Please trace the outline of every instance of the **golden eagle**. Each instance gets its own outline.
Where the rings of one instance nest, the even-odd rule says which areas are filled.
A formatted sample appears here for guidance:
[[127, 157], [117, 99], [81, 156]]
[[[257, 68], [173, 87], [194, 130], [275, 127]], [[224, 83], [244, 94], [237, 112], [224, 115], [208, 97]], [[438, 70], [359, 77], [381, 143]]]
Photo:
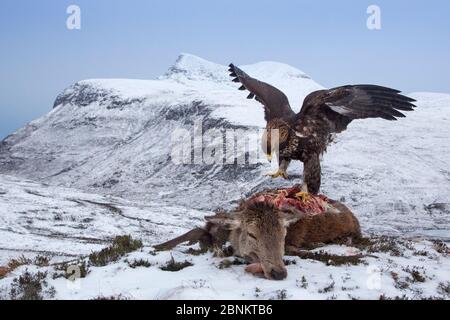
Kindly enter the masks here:
[[[255, 99], [264, 105], [265, 117], [267, 124], [262, 140], [263, 150], [271, 160], [272, 150], [278, 149], [278, 159], [279, 167], [276, 173], [270, 175], [274, 178], [278, 176], [288, 179], [286, 171], [291, 160], [300, 160], [304, 163], [303, 181], [308, 191], [315, 194], [319, 192], [321, 181], [320, 155], [324, 153], [334, 134], [344, 131], [353, 119], [382, 118], [388, 120], [395, 120], [406, 115], [398, 111], [413, 111], [415, 100], [400, 94], [398, 90], [375, 85], [348, 85], [325, 90], [319, 90], [311, 93], [305, 98], [300, 112], [296, 114], [291, 108], [287, 97], [283, 92], [268, 84], [253, 78], [231, 63], [229, 69], [234, 82], [239, 82], [242, 86], [238, 89], [251, 91], [247, 99]], [[271, 146], [271, 131], [277, 129], [279, 138], [277, 146]]]

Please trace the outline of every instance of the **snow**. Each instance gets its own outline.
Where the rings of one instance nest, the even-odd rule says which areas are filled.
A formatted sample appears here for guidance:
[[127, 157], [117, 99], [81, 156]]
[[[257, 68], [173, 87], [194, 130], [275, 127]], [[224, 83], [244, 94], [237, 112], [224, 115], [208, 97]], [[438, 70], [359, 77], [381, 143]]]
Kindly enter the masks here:
[[[192, 261], [194, 265], [178, 272], [165, 272], [158, 268], [170, 259], [170, 253], [150, 254], [151, 246], [203, 224], [203, 217], [220, 208], [230, 209], [243, 197], [267, 187], [288, 186], [300, 181], [301, 165], [295, 162], [287, 171], [294, 177], [291, 181], [272, 180], [264, 175], [270, 170], [270, 164], [247, 165], [177, 165], [170, 160], [172, 131], [182, 128], [191, 131], [194, 121], [203, 119], [204, 130], [218, 128], [254, 130], [265, 126], [262, 107], [257, 101], [246, 99], [247, 93], [237, 90], [238, 84], [231, 82], [226, 67], [189, 54], [182, 54], [164, 75], [155, 80], [95, 79], [81, 81], [60, 93], [51, 112], [19, 130], [0, 143], [0, 266], [23, 254], [30, 257], [40, 254], [50, 255], [55, 262], [87, 255], [102, 248], [117, 235], [129, 234], [144, 241], [144, 249], [105, 267], [93, 268], [79, 290], [69, 290], [65, 279], [48, 280], [56, 289], [58, 298], [91, 298], [114, 295], [140, 299], [210, 298], [215, 299], [244, 298], [276, 298], [283, 289], [290, 299], [362, 298], [377, 299], [382, 294], [391, 297], [404, 294], [412, 298], [436, 296], [439, 283], [449, 281], [449, 256], [435, 252], [431, 239], [450, 240], [450, 143], [450, 94], [420, 92], [408, 94], [417, 100], [418, 108], [399, 121], [369, 120], [353, 122], [323, 157], [323, 193], [346, 204], [357, 215], [365, 235], [391, 235], [414, 240], [411, 245], [429, 252], [427, 257], [413, 254], [418, 249], [403, 247], [404, 257], [391, 256], [387, 253], [376, 253], [377, 258], [365, 257], [366, 264], [334, 267], [318, 261], [290, 258], [297, 262], [288, 266], [289, 278], [281, 283], [260, 279], [245, 273], [243, 265], [220, 270], [216, 267], [222, 259], [209, 254], [194, 256], [183, 253], [185, 246], [172, 252], [175, 259]], [[298, 112], [305, 95], [322, 87], [297, 68], [275, 62], [262, 62], [242, 67], [244, 71], [277, 87], [286, 93], [294, 110]], [[425, 283], [412, 283], [408, 289], [396, 288], [390, 272], [407, 277], [407, 265], [423, 267], [429, 278]], [[372, 265], [381, 268], [381, 288], [374, 290], [367, 288], [368, 271]], [[149, 268], [129, 268], [124, 260], [141, 257], [155, 264]], [[0, 290], [27, 268], [38, 270], [35, 266], [20, 267], [0, 281]], [[344, 255], [355, 252], [355, 248], [343, 246], [326, 246], [325, 250]], [[303, 275], [308, 281], [308, 289], [298, 285]], [[335, 288], [329, 292], [319, 292], [335, 281]]]
[[[48, 283], [56, 289], [56, 299], [90, 299], [113, 296], [131, 299], [275, 299], [283, 297], [290, 299], [377, 299], [382, 295], [392, 298], [405, 295], [410, 298], [438, 297], [449, 298], [437, 289], [440, 284], [450, 281], [450, 259], [447, 254], [440, 254], [433, 247], [433, 242], [418, 238], [408, 240], [407, 245], [401, 245], [402, 256], [394, 256], [390, 253], [376, 252], [363, 259], [363, 264], [355, 265], [331, 266], [315, 260], [285, 257], [292, 262], [288, 266], [288, 279], [278, 282], [258, 278], [246, 273], [243, 265], [235, 265], [225, 269], [217, 268], [224, 258], [213, 257], [211, 253], [195, 256], [184, 253], [187, 247], [183, 246], [171, 252], [152, 253], [152, 245], [179, 234], [194, 226], [203, 224], [200, 217], [203, 213], [190, 210], [131, 202], [123, 199], [89, 194], [75, 190], [49, 186], [8, 176], [0, 176], [0, 199], [1, 224], [0, 237], [2, 241], [0, 265], [22, 254], [30, 258], [41, 254], [51, 257], [53, 262], [72, 260], [78, 256], [85, 257], [93, 251], [99, 251], [113, 235], [129, 234], [143, 239], [144, 248], [104, 267], [91, 267], [88, 276], [74, 283], [64, 278], [53, 279], [54, 267], [25, 266], [15, 270], [0, 281], [0, 288], [6, 291], [12, 280], [26, 270], [31, 272], [48, 271]], [[344, 256], [365, 253], [364, 250], [342, 245], [329, 245], [315, 250]], [[194, 265], [177, 272], [164, 271], [159, 269], [173, 257], [177, 261], [189, 261]], [[416, 268], [427, 279], [423, 282], [413, 282], [407, 269]], [[142, 259], [151, 263], [150, 267], [130, 268], [126, 261], [132, 261]], [[393, 271], [402, 281], [408, 283], [407, 288], [399, 288], [392, 276]], [[428, 251], [428, 256], [417, 255], [418, 251]], [[97, 203], [108, 204], [113, 207], [102, 206]], [[333, 283], [333, 288], [324, 290]]]
[[[32, 273], [40, 271], [47, 272], [47, 281], [56, 291], [55, 299], [94, 299], [100, 297], [119, 297], [125, 299], [334, 299], [379, 299], [382, 295], [387, 298], [404, 297], [417, 299], [430, 297], [448, 299], [448, 295], [438, 289], [441, 284], [450, 283], [450, 258], [447, 253], [439, 253], [432, 242], [421, 238], [413, 238], [399, 243], [400, 255], [389, 252], [372, 252], [357, 265], [332, 266], [316, 260], [285, 257], [290, 261], [287, 280], [272, 281], [252, 276], [244, 271], [244, 265], [233, 265], [229, 268], [219, 269], [220, 264], [226, 258], [214, 257], [211, 252], [197, 256], [185, 253], [187, 246], [181, 246], [170, 252], [155, 252], [151, 246], [203, 223], [199, 217], [204, 213], [182, 208], [166, 207], [153, 204], [130, 202], [123, 199], [84, 193], [77, 190], [49, 186], [8, 176], [0, 176], [0, 193], [1, 231], [0, 265], [5, 265], [9, 259], [24, 255], [30, 259], [42, 254], [51, 258], [51, 263], [72, 260], [77, 257], [84, 261], [92, 251], [97, 251], [107, 245], [107, 240], [116, 235], [129, 234], [144, 241], [144, 247], [123, 257], [118, 261], [103, 267], [91, 267], [87, 277], [73, 281], [52, 276], [58, 273], [53, 266], [41, 267], [30, 265], [20, 267], [0, 280], [0, 296], [8, 297], [8, 289], [14, 279], [27, 270]], [[369, 253], [365, 250], [343, 245], [329, 245], [313, 250], [343, 256]], [[179, 262], [190, 261], [193, 265], [176, 272], [164, 271], [159, 269], [173, 258]], [[141, 259], [148, 261], [152, 266], [132, 268], [127, 263]], [[425, 278], [423, 282], [412, 280], [411, 272], [414, 268]], [[395, 273], [399, 281], [394, 280]]]
[[[394, 259], [390, 263], [391, 256], [382, 254], [376, 258], [366, 258], [368, 265], [348, 266], [328, 266], [321, 262], [296, 258], [288, 258], [297, 263], [287, 266], [288, 278], [283, 281], [272, 281], [255, 277], [244, 272], [244, 266], [233, 266], [227, 269], [217, 269], [221, 259], [208, 256], [188, 256], [178, 252], [173, 254], [175, 260], [189, 259], [194, 265], [177, 272], [162, 271], [158, 268], [171, 258], [170, 254], [163, 253], [151, 258], [144, 252], [149, 248], [144, 248], [143, 252], [138, 252], [130, 255], [127, 260], [146, 258], [155, 265], [148, 268], [130, 269], [124, 261], [101, 268], [97, 268], [86, 278], [80, 280], [80, 290], [67, 290], [67, 280], [61, 279], [51, 282], [60, 294], [55, 298], [62, 299], [90, 299], [100, 296], [116, 296], [120, 294], [129, 299], [206, 299], [279, 299], [284, 289], [287, 299], [379, 299], [381, 295], [393, 298], [404, 294], [411, 298], [428, 297], [446, 297], [435, 293], [440, 280], [449, 280], [448, 272], [450, 268], [449, 260], [438, 257], [434, 260], [426, 258], [421, 261], [410, 257]], [[390, 272], [398, 273], [400, 278], [406, 278], [410, 276], [404, 269], [413, 264], [425, 269], [424, 273], [431, 278], [422, 283], [413, 283], [408, 290], [398, 290]], [[306, 279], [305, 289], [301, 287], [302, 276]], [[333, 283], [334, 287], [328, 292], [322, 292]]]
[[[203, 213], [187, 208], [175, 206], [165, 206], [156, 202], [148, 203], [131, 202], [124, 199], [87, 193], [77, 190], [50, 186], [9, 176], [0, 175], [0, 220], [1, 224], [0, 235], [1, 243], [0, 248], [0, 265], [5, 264], [12, 257], [23, 254], [41, 253], [59, 257], [71, 257], [81, 255], [86, 255], [105, 246], [109, 241], [117, 235], [128, 234], [141, 238], [145, 243], [150, 244], [160, 237], [175, 234], [202, 223], [201, 217]], [[7, 251], [6, 255], [1, 254]]]

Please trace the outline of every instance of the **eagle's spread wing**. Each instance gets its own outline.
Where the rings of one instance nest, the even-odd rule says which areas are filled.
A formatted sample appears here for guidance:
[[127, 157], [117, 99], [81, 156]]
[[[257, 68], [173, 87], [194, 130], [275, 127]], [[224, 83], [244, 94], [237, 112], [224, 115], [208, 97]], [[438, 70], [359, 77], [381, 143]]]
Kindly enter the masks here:
[[350, 122], [355, 119], [374, 118], [381, 118], [389, 120], [395, 120], [399, 117], [406, 117], [401, 111], [411, 111], [414, 107], [414, 99], [401, 95], [399, 91], [385, 87], [370, 85], [341, 86], [328, 90], [321, 90], [312, 93], [305, 98], [301, 111], [297, 114], [295, 122], [295, 132], [302, 140], [304, 171], [304, 181], [312, 193], [319, 193], [321, 181], [321, 171], [319, 155], [324, 152], [332, 134], [345, 130]]
[[[326, 90], [319, 90], [308, 95], [305, 99], [301, 110], [297, 116], [297, 120], [304, 124], [310, 120], [316, 120], [319, 118], [326, 118], [332, 126], [330, 133], [345, 130], [347, 125], [354, 119], [375, 118], [382, 118], [388, 120], [396, 120], [400, 117], [406, 117], [401, 111], [412, 111], [415, 106], [413, 103], [415, 100], [400, 94], [400, 91], [385, 87], [373, 85], [349, 85]], [[312, 127], [309, 132], [313, 133]]]
[[233, 82], [239, 82], [243, 85], [238, 90], [248, 90], [250, 93], [247, 98], [251, 99], [255, 98], [256, 100], [264, 105], [265, 115], [265, 120], [268, 122], [276, 118], [286, 119], [295, 115], [290, 106], [288, 99], [284, 93], [278, 89], [268, 84], [253, 78], [237, 67], [232, 64], [229, 65], [230, 76], [234, 78]]

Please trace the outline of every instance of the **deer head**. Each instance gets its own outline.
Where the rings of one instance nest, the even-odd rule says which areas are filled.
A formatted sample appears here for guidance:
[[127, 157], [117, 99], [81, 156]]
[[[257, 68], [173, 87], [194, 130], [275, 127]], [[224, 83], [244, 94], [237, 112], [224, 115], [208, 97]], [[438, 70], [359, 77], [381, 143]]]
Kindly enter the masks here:
[[236, 255], [245, 258], [249, 263], [260, 263], [265, 277], [269, 279], [281, 280], [287, 277], [287, 271], [283, 261], [285, 249], [285, 239], [288, 226], [298, 221], [301, 217], [301, 215], [280, 211], [271, 204], [267, 202], [249, 202], [244, 204], [242, 210], [226, 215], [205, 217], [208, 222], [226, 229], [230, 230], [230, 235], [229, 239]]

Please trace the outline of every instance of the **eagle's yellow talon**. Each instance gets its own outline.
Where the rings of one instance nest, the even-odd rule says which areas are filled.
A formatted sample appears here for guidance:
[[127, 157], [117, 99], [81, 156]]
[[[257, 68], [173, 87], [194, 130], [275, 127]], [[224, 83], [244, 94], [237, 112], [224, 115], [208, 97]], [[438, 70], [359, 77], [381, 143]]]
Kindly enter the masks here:
[[276, 178], [280, 175], [278, 171], [274, 173], [268, 173], [267, 175], [271, 177], [272, 178]]
[[287, 180], [288, 178], [289, 180], [289, 178], [286, 172], [284, 171], [279, 170], [274, 173], [270, 173], [267, 175], [274, 179], [280, 177], [281, 177]]
[[311, 199], [311, 195], [307, 192], [301, 191], [303, 192], [299, 192], [295, 194], [296, 198], [302, 201], [302, 202], [306, 202], [310, 200]]

